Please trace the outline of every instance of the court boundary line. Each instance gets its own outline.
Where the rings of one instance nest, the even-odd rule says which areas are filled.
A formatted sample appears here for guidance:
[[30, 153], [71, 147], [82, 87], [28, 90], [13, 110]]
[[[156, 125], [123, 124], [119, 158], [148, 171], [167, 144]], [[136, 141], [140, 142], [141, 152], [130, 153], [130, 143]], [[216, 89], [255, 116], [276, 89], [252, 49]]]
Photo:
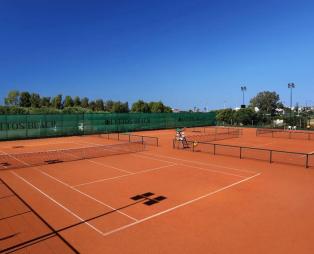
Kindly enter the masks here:
[[254, 175], [241, 180], [215, 190], [203, 195], [193, 199], [180, 204], [162, 211], [146, 217], [135, 222], [122, 226], [110, 231], [106, 232], [103, 236], [108, 236], [136, 225], [154, 218], [164, 214], [168, 213], [177, 209], [191, 204], [208, 197], [223, 191], [231, 188], [242, 183], [250, 180], [262, 174], [263, 173], [258, 173]]
[[231, 170], [250, 173], [256, 173], [256, 171], [250, 170], [241, 169], [237, 168], [231, 167], [226, 166], [212, 163], [207, 163], [196, 160], [195, 161], [178, 158], [170, 156], [162, 155], [158, 155], [150, 153], [144, 152], [139, 153], [142, 155], [160, 157], [168, 158], [176, 160], [183, 161], [191, 163], [203, 165], [212, 166], [220, 168], [230, 169]]
[[41, 194], [57, 205], [77, 219], [87, 225], [98, 233], [102, 235], [103, 233], [103, 232], [94, 226], [87, 222], [83, 222], [85, 221], [79, 216], [75, 213], [71, 211], [71, 210], [60, 203], [53, 198], [51, 197], [43, 191], [38, 188], [21, 176], [15, 172], [11, 170], [11, 174], [23, 181], [25, 183], [26, 183], [31, 187], [36, 190]]
[[[225, 172], [220, 171], [218, 170], [203, 168], [197, 166], [193, 166], [182, 163], [177, 164], [180, 165], [188, 167], [194, 168], [205, 171], [212, 172], [225, 175], [238, 177], [242, 178], [246, 178], [248, 176], [244, 176], [236, 174]], [[152, 158], [142, 154], [140, 155], [133, 155], [131, 156], [140, 157], [149, 158], [153, 160], [161, 161], [166, 162], [170, 162], [162, 159]], [[253, 173], [257, 173], [255, 172], [251, 172], [251, 174]], [[211, 167], [213, 167], [212, 165]]]
[[[74, 190], [78, 192], [103, 205], [113, 210], [117, 210], [117, 212], [134, 221], [137, 221], [137, 219], [129, 215], [124, 213], [109, 205], [88, 195], [88, 194], [81, 192], [81, 191], [74, 188], [73, 189]], [[24, 164], [25, 165], [29, 166], [30, 164], [27, 163], [14, 157], [9, 154], [8, 154], [9, 156], [18, 161]], [[101, 163], [97, 163], [91, 160], [87, 159], [87, 161], [101, 165], [106, 167], [107, 166]], [[63, 185], [67, 186], [72, 189], [71, 185], [68, 185], [60, 180], [58, 179], [60, 183], [65, 184]], [[36, 166], [32, 167], [34, 168], [38, 171], [43, 172], [40, 170], [40, 166]], [[120, 171], [129, 172], [122, 169], [119, 169], [115, 167], [111, 167], [112, 168], [113, 168]], [[11, 173], [16, 173], [13, 171], [11, 171]], [[52, 179], [53, 177], [49, 175]], [[75, 155], [70, 154], [73, 156]], [[108, 166], [109, 167], [110, 169], [110, 166]]]
[[122, 212], [115, 208], [97, 199], [84, 192], [79, 190], [74, 187], [51, 175], [41, 170], [37, 170], [44, 175], [45, 175], [69, 188], [95, 201], [96, 202], [105, 206], [113, 211], [116, 211], [122, 215], [123, 215], [134, 221], [135, 221], [139, 220], [127, 214]]
[[179, 164], [174, 163], [170, 165], [159, 166], [161, 167], [159, 167], [151, 168], [136, 172], [129, 174], [121, 175], [113, 177], [100, 179], [93, 181], [80, 184], [75, 185], [71, 186], [75, 188], [82, 186], [85, 186], [91, 184], [105, 181], [117, 179], [129, 176], [141, 174], [154, 171], [157, 170], [177, 165]]
[[[55, 235], [56, 236], [62, 241], [75, 253], [79, 253], [79, 251], [67, 240], [52, 227], [37, 211], [27, 202], [14, 190], [1, 178], [0, 177], [0, 181], [23, 203], [30, 211], [31, 212], [45, 224]], [[11, 173], [13, 173], [12, 171]], [[49, 249], [51, 249], [50, 247]]]

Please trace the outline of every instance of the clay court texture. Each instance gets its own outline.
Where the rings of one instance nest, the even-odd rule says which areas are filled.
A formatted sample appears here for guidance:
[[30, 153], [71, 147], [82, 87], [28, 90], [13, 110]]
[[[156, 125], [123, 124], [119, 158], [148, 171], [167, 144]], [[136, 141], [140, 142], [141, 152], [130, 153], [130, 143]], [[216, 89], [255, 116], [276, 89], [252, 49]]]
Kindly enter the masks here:
[[[132, 140], [127, 135], [122, 138], [109, 138], [104, 135], [97, 135], [29, 140], [7, 141], [0, 143], [0, 152], [2, 157], [0, 175], [0, 253], [229, 253], [296, 253], [301, 254], [314, 253], [314, 168], [312, 154], [314, 150], [314, 140], [279, 138], [268, 136], [256, 136], [256, 129], [242, 129], [240, 136], [209, 142], [219, 145], [229, 145], [237, 147], [250, 147], [297, 152], [301, 154], [282, 157], [285, 161], [267, 161], [269, 157], [253, 159], [254, 153], [240, 159], [236, 154], [216, 150], [216, 156], [199, 142], [193, 142], [193, 149], [173, 149], [174, 130], [165, 130], [138, 132], [139, 135], [159, 137], [158, 146], [154, 143], [142, 145], [141, 139]], [[84, 159], [52, 160], [43, 160], [35, 166], [29, 157], [17, 154], [28, 154], [34, 156], [37, 152], [42, 159], [54, 152], [72, 154], [65, 150], [82, 151], [77, 148], [83, 148], [87, 155], [102, 149], [108, 151], [121, 151], [114, 153], [107, 152], [99, 156], [88, 156]], [[187, 137], [207, 134], [199, 130], [186, 130]], [[304, 167], [305, 154], [309, 154], [309, 168]], [[73, 157], [78, 156], [75, 151]]]

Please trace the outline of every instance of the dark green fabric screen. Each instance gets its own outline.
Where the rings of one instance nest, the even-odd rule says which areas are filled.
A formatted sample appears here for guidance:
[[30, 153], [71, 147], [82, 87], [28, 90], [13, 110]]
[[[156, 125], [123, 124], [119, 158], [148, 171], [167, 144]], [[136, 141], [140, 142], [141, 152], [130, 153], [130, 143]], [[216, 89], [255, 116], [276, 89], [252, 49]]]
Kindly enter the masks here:
[[209, 126], [215, 124], [215, 113], [208, 113], [124, 113], [115, 114], [107, 113], [81, 114], [62, 114], [40, 115], [0, 115], [0, 140], [8, 140], [34, 138], [38, 138], [62, 136], [78, 135], [115, 132], [127, 132], [143, 130], [165, 129], [181, 127]]

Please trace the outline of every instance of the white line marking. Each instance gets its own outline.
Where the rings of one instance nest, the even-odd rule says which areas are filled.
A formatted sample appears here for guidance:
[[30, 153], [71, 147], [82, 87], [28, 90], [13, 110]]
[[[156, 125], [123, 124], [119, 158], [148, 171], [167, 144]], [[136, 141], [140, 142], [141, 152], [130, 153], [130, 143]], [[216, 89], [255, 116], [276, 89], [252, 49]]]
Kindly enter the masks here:
[[205, 163], [198, 161], [194, 161], [182, 159], [174, 157], [162, 155], [158, 155], [150, 153], [143, 153], [142, 151], [141, 155], [145, 154], [143, 155], [151, 156], [150, 159], [153, 156], [158, 157], [162, 157], [171, 159], [181, 161], [197, 164], [210, 166], [214, 166], [215, 167], [228, 169], [237, 171], [241, 171], [249, 173], [255, 173], [254, 171], [242, 169], [231, 167], [224, 166], [216, 164], [210, 163]]
[[186, 206], [190, 204], [205, 198], [213, 195], [219, 192], [223, 191], [246, 181], [248, 181], [257, 176], [261, 175], [261, 173], [259, 173], [252, 176], [242, 180], [236, 182], [216, 190], [191, 200], [178, 205], [147, 217], [143, 219], [137, 221], [126, 225], [107, 232], [102, 235], [104, 236], [108, 236], [114, 233], [121, 231], [125, 229], [136, 225], [141, 223], [159, 216], [170, 212], [184, 206]]
[[[244, 178], [248, 176], [244, 176], [236, 174], [225, 172], [224, 172], [217, 170], [205, 168], [200, 167], [196, 166], [189, 165], [182, 163], [178, 163], [178, 165], [180, 165], [184, 166], [198, 169], [202, 170], [216, 173], [225, 175], [234, 176], [242, 178]], [[156, 160], [164, 162], [168, 162], [169, 164], [169, 161], [159, 159], [148, 157], [141, 155], [135, 154], [137, 155], [133, 155], [131, 156], [139, 157], [150, 158], [148, 159]], [[251, 173], [253, 173], [252, 171]]]
[[121, 178], [133, 175], [136, 175], [153, 171], [160, 169], [169, 167], [177, 165], [177, 164], [174, 163], [174, 164], [164, 166], [153, 168], [148, 169], [137, 172], [134, 172], [130, 174], [127, 174], [114, 177], [109, 178], [105, 178], [93, 181], [80, 184], [72, 186], [73, 187], [78, 187], [87, 185], [104, 181], [106, 181]]
[[104, 233], [100, 230], [95, 227], [89, 223], [88, 222], [84, 222], [84, 220], [79, 216], [66, 207], [61, 204], [44, 192], [29, 182], [21, 176], [19, 175], [15, 172], [11, 171], [11, 173], [26, 183], [33, 188], [39, 192], [44, 196], [62, 208], [70, 214], [85, 224], [86, 224], [90, 227], [97, 232], [102, 235], [104, 235]]
[[27, 166], [31, 166], [31, 165], [13, 156], [15, 154], [10, 154], [2, 151], [1, 152], [5, 154], [3, 155], [6, 155], [23, 164]]
[[39, 170], [41, 173], [51, 178], [60, 183], [77, 192], [97, 202], [98, 203], [103, 205], [106, 206], [106, 207], [116, 211], [121, 214], [129, 218], [134, 221], [137, 221], [137, 219], [122, 212], [107, 204], [85, 193], [73, 187], [58, 179], [54, 177], [47, 173], [40, 170]]
[[[68, 186], [70, 188], [82, 194], [83, 195], [87, 196], [92, 199], [98, 202], [99, 203], [101, 203], [109, 208], [113, 210], [115, 210], [119, 213], [124, 215], [135, 221], [138, 220], [134, 218], [108, 205], [90, 196], [89, 195], [78, 190], [77, 190], [71, 186], [64, 183], [59, 180], [58, 181], [61, 183]], [[11, 154], [6, 154], [13, 158], [19, 161], [25, 165], [29, 166], [31, 165], [27, 163], [12, 156], [9, 155]], [[45, 173], [38, 169], [40, 168], [36, 166], [33, 168], [37, 168], [37, 170], [44, 174], [45, 174]], [[46, 173], [47, 176], [49, 176], [57, 181], [57, 179], [51, 176]], [[97, 163], [93, 161], [90, 162], [93, 162], [97, 164]], [[120, 171], [125, 171], [121, 169]], [[114, 169], [118, 169], [118, 170], [120, 169], [116, 168]], [[75, 155], [70, 154], [73, 156]], [[127, 170], [126, 172], [128, 172]]]
[[88, 159], [86, 160], [92, 163], [106, 167], [115, 169], [121, 172], [128, 173], [128, 174], [132, 174], [134, 172], [129, 171], [116, 167], [106, 164], [102, 163], [103, 162], [99, 162], [92, 160]]

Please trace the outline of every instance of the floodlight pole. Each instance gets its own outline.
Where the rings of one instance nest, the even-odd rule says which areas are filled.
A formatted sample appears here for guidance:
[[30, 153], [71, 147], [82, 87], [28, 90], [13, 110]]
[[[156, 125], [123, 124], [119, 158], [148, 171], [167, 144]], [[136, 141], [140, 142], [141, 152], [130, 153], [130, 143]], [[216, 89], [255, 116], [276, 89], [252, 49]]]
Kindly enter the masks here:
[[241, 90], [243, 95], [243, 104], [241, 105], [245, 105], [245, 91], [247, 90], [246, 86], [241, 86]]
[[288, 83], [288, 87], [290, 90], [290, 120], [291, 122], [292, 114], [292, 91], [295, 87], [295, 85], [292, 81], [292, 83]]

